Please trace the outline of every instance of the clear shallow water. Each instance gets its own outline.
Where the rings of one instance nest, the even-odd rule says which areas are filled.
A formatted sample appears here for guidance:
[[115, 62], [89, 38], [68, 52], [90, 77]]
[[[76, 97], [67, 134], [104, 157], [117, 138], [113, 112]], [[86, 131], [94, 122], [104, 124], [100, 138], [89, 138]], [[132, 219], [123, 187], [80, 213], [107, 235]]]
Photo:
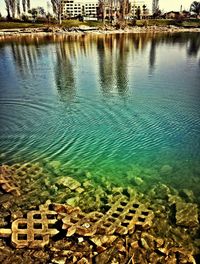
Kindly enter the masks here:
[[[109, 180], [124, 185], [131, 183], [131, 178], [138, 176], [150, 185], [154, 182], [161, 181], [166, 182], [177, 188], [192, 188], [195, 193], [199, 192], [198, 184], [200, 176], [200, 108], [199, 104], [200, 86], [200, 33], [182, 33], [180, 34], [124, 34], [118, 35], [69, 37], [65, 36], [43, 37], [23, 37], [10, 40], [0, 39], [0, 140], [1, 162], [8, 163], [45, 160], [50, 161], [60, 161], [63, 171], [68, 168], [77, 168], [82, 171], [90, 171], [95, 178], [105, 177]], [[172, 168], [167, 172], [162, 169], [166, 164]]]

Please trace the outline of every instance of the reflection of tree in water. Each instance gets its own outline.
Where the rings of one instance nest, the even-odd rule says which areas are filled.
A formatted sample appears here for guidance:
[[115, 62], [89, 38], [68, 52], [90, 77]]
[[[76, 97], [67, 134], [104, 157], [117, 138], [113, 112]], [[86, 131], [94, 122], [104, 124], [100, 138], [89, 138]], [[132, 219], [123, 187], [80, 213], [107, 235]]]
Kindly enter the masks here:
[[55, 79], [58, 92], [60, 96], [61, 100], [71, 100], [75, 97], [76, 91], [74, 72], [73, 66], [70, 60], [69, 54], [74, 52], [73, 50], [73, 46], [68, 43], [63, 42], [61, 41], [61, 42], [56, 44], [56, 57], [57, 57], [55, 69]]
[[189, 38], [189, 43], [187, 51], [188, 51], [188, 55], [191, 56], [195, 56], [195, 57], [197, 56], [200, 49], [200, 34], [194, 34], [196, 35], [191, 35], [190, 40]]
[[177, 33], [159, 34], [148, 40], [151, 41], [151, 44], [149, 56], [149, 66], [151, 71], [153, 67], [154, 67], [156, 59], [156, 48], [161, 44], [174, 45], [178, 45], [181, 47], [186, 47], [186, 49], [188, 56], [192, 56], [197, 57], [200, 49], [200, 33], [196, 33], [192, 32], [194, 33]]
[[97, 49], [99, 57], [99, 67], [100, 83], [102, 91], [106, 96], [110, 93], [114, 92], [116, 88], [119, 95], [123, 95], [127, 92], [128, 88], [128, 78], [127, 61], [129, 50], [128, 41], [126, 35], [110, 35], [104, 36], [98, 39], [97, 44]]
[[149, 56], [149, 65], [150, 71], [151, 73], [154, 68], [156, 60], [156, 49], [157, 43], [156, 38], [153, 37], [151, 41], [151, 44]]
[[114, 82], [114, 69], [113, 64], [114, 66], [113, 59], [113, 48], [114, 50], [113, 43], [113, 37], [111, 36], [108, 38], [98, 38], [97, 43], [97, 50], [99, 58], [99, 67], [100, 79], [100, 83], [103, 94], [105, 94], [105, 95], [112, 91], [114, 85], [113, 80]]
[[33, 75], [34, 73], [34, 69], [35, 69], [40, 57], [42, 56], [41, 51], [38, 46], [40, 45], [35, 41], [36, 42], [29, 44], [31, 43], [26, 42], [22, 43], [12, 42], [10, 44], [14, 61], [20, 70], [20, 75], [21, 73], [24, 78], [28, 75]]
[[99, 64], [100, 82], [101, 88], [104, 94], [108, 94], [112, 92], [116, 89], [119, 95], [123, 95], [127, 93], [128, 89], [128, 59], [133, 59], [134, 55], [134, 52], [138, 52], [146, 47], [151, 37], [147, 34], [117, 34], [115, 35], [109, 35], [98, 38], [97, 43], [97, 49], [99, 57]]
[[89, 35], [83, 36], [60, 36], [58, 35], [42, 37], [24, 37], [8, 40], [0, 40], [1, 46], [4, 41], [11, 47], [14, 61], [24, 78], [29, 75], [33, 75], [37, 67], [38, 62], [43, 54], [42, 52], [41, 45], [49, 46], [52, 42], [55, 43], [56, 49], [56, 55], [55, 78], [57, 88], [61, 98], [70, 99], [75, 98], [76, 90], [74, 67], [72, 63], [72, 58], [76, 58], [81, 54], [87, 57], [92, 49], [98, 52], [99, 64], [99, 73], [100, 83], [103, 94], [108, 94], [113, 92], [115, 88], [120, 95], [127, 93], [128, 87], [128, 59], [133, 61], [135, 53], [138, 53], [150, 45], [149, 54], [149, 68], [151, 72], [155, 65], [156, 57], [156, 50], [159, 45], [165, 44], [168, 46], [178, 45], [186, 49], [188, 56], [198, 56], [200, 48], [200, 33], [178, 33], [156, 34], [150, 33], [148, 34], [123, 34], [115, 35], [93, 36]]
[[128, 78], [127, 61], [129, 50], [129, 42], [127, 39], [126, 35], [117, 35], [116, 39], [119, 55], [117, 56], [116, 63], [116, 84], [119, 95], [125, 95], [128, 90]]

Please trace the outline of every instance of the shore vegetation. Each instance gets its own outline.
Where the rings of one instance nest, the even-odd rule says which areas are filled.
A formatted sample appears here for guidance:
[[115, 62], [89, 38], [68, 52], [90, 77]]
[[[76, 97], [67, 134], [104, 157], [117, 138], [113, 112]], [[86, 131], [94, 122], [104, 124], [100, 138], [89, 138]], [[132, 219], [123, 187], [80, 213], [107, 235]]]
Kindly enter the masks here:
[[[156, 26], [160, 27], [173, 26], [189, 28], [195, 27], [193, 28], [200, 28], [200, 19], [189, 19], [185, 20], [161, 19], [150, 19], [148, 20], [131, 20], [127, 21], [124, 27], [132, 27], [137, 26], [139, 27]], [[53, 23], [49, 23], [45, 21], [41, 21], [39, 20], [35, 22], [29, 21], [26, 22], [18, 20], [10, 21], [6, 21], [8, 20], [1, 19], [0, 22], [0, 29], [9, 29], [26, 28], [30, 28], [51, 27], [58, 27], [58, 25], [59, 24]], [[84, 21], [84, 22], [77, 20], [63, 20], [61, 25], [59, 25], [62, 28], [70, 28], [82, 26], [94, 27], [101, 28], [107, 26], [111, 26], [110, 23], [103, 24], [103, 22], [99, 21]], [[118, 27], [121, 25], [117, 24], [116, 25], [112, 25], [112, 27]]]

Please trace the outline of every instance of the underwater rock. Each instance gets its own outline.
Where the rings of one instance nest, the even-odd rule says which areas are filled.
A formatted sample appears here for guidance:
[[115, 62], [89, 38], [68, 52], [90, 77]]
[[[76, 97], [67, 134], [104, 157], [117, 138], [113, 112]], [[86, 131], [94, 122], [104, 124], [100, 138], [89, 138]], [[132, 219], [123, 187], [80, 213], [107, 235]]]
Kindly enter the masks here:
[[61, 176], [56, 182], [57, 185], [61, 186], [66, 187], [72, 190], [76, 190], [77, 188], [81, 186], [81, 184], [79, 182], [72, 178], [67, 176]]
[[65, 257], [56, 256], [58, 257], [54, 257], [52, 260], [52, 263], [59, 264], [66, 264], [67, 258]]
[[180, 196], [176, 195], [168, 195], [168, 204], [171, 205], [175, 204], [179, 202], [183, 202]]
[[95, 257], [95, 263], [98, 264], [110, 263], [115, 264], [122, 264], [127, 262], [128, 258], [127, 259], [127, 254], [124, 254], [124, 251], [121, 251], [121, 242], [119, 246], [119, 242], [120, 242], [118, 239], [118, 244], [115, 245], [106, 250]]
[[89, 180], [85, 180], [83, 183], [83, 187], [87, 189], [87, 190], [92, 189], [94, 188], [92, 182]]
[[0, 158], [5, 159], [6, 155], [6, 153], [0, 153]]
[[171, 191], [169, 187], [167, 185], [160, 183], [158, 183], [154, 188], [150, 190], [149, 195], [154, 198], [158, 199], [167, 200], [168, 196], [171, 195]]
[[193, 227], [198, 226], [199, 223], [198, 218], [198, 209], [197, 204], [189, 203], [178, 202], [177, 204], [176, 202], [176, 224], [182, 226], [189, 227]]
[[[136, 189], [134, 188], [128, 187], [126, 190], [129, 197], [130, 195], [131, 199], [138, 197], [139, 197], [139, 195]], [[140, 193], [140, 197], [141, 197], [144, 195]]]
[[99, 210], [102, 204], [101, 199], [99, 198], [101, 198], [98, 194], [94, 188], [93, 191], [87, 192], [87, 191], [83, 193], [78, 197], [80, 197], [79, 204], [80, 208], [86, 212], [90, 212], [95, 210]]
[[13, 198], [14, 197], [10, 194], [4, 194], [0, 195], [0, 204], [5, 203], [3, 202], [8, 202], [9, 200]]
[[12, 209], [12, 205], [14, 204], [14, 201], [13, 200], [5, 202], [1, 205], [4, 209], [9, 210], [11, 207]]
[[121, 187], [113, 187], [112, 189], [112, 193], [116, 195], [121, 194], [122, 194], [123, 190], [123, 188]]
[[91, 236], [90, 241], [92, 241], [97, 247], [96, 249], [98, 253], [100, 253], [108, 248], [108, 247], [112, 246], [113, 242], [117, 239], [117, 236], [111, 235], [110, 236], [104, 235], [96, 235], [92, 237]]
[[86, 174], [85, 174], [88, 179], [91, 179], [93, 177], [91, 172], [87, 171]]
[[156, 242], [156, 238], [152, 235], [148, 233], [144, 232], [143, 232], [141, 236], [140, 243], [141, 241], [141, 244], [144, 248], [149, 250], [150, 249], [154, 249]]
[[80, 187], [78, 187], [75, 191], [80, 194], [84, 192], [84, 189]]
[[160, 174], [164, 175], [168, 175], [172, 173], [173, 169], [170, 165], [163, 165], [160, 170]]
[[[57, 192], [55, 198], [54, 196], [54, 201], [58, 203], [66, 203], [67, 199], [71, 198], [72, 197], [72, 193], [70, 189], [66, 188], [68, 189], [65, 189], [65, 191], [61, 190], [57, 190], [59, 191]], [[74, 193], [73, 194], [74, 196]]]
[[194, 202], [195, 198], [193, 191], [188, 189], [184, 189], [180, 191], [180, 196], [184, 198], [186, 202]]
[[143, 184], [145, 182], [139, 177], [134, 177], [134, 179], [133, 179], [136, 185], [139, 186]]
[[192, 251], [187, 249], [188, 248], [178, 247], [172, 247], [170, 250], [170, 254], [175, 254], [177, 259], [177, 262], [175, 263], [188, 264], [197, 264], [197, 263], [193, 256], [193, 252]]
[[73, 198], [69, 198], [66, 202], [67, 204], [74, 207], [78, 206], [79, 202], [79, 197], [71, 197]]
[[165, 263], [170, 264], [177, 264], [177, 262], [174, 263], [172, 262], [173, 263], [169, 262], [171, 263], [166, 262], [165, 257], [161, 255], [156, 253], [157, 252], [152, 252], [149, 257], [149, 261], [151, 261], [148, 263], [157, 264], [167, 264]]
[[147, 242], [144, 238], [141, 238], [140, 241], [141, 246], [147, 250], [151, 249], [150, 248]]
[[40, 251], [36, 251], [33, 253], [33, 257], [37, 258], [35, 259], [40, 259], [44, 261], [48, 259], [49, 259], [49, 254], [46, 252], [42, 250], [38, 250]]
[[4, 227], [8, 224], [7, 223], [4, 218], [0, 217], [0, 228]]
[[49, 162], [49, 165], [55, 169], [56, 170], [60, 168], [61, 166], [61, 162], [59, 161], [55, 161], [57, 160]]
[[20, 211], [16, 211], [12, 213], [11, 216], [11, 220], [13, 221], [17, 219], [18, 218], [23, 218], [23, 213]]

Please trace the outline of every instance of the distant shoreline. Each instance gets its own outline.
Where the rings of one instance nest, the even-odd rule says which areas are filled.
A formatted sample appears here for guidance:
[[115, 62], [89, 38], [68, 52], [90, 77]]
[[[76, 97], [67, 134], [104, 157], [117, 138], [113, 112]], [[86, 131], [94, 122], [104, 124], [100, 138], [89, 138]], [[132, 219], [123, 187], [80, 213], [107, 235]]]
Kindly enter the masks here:
[[110, 34], [131, 33], [163, 33], [192, 32], [199, 32], [200, 34], [200, 28], [188, 28], [172, 26], [149, 26], [145, 27], [139, 27], [120, 29], [102, 29], [90, 27], [81, 27], [64, 29], [58, 28], [49, 28], [45, 27], [37, 28], [27, 28], [5, 29], [1, 29], [0, 32], [0, 38], [3, 37], [23, 36], [34, 35], [40, 35], [38, 36], [45, 35], [53, 35], [58, 34], [69, 35], [73, 35], [98, 34]]

